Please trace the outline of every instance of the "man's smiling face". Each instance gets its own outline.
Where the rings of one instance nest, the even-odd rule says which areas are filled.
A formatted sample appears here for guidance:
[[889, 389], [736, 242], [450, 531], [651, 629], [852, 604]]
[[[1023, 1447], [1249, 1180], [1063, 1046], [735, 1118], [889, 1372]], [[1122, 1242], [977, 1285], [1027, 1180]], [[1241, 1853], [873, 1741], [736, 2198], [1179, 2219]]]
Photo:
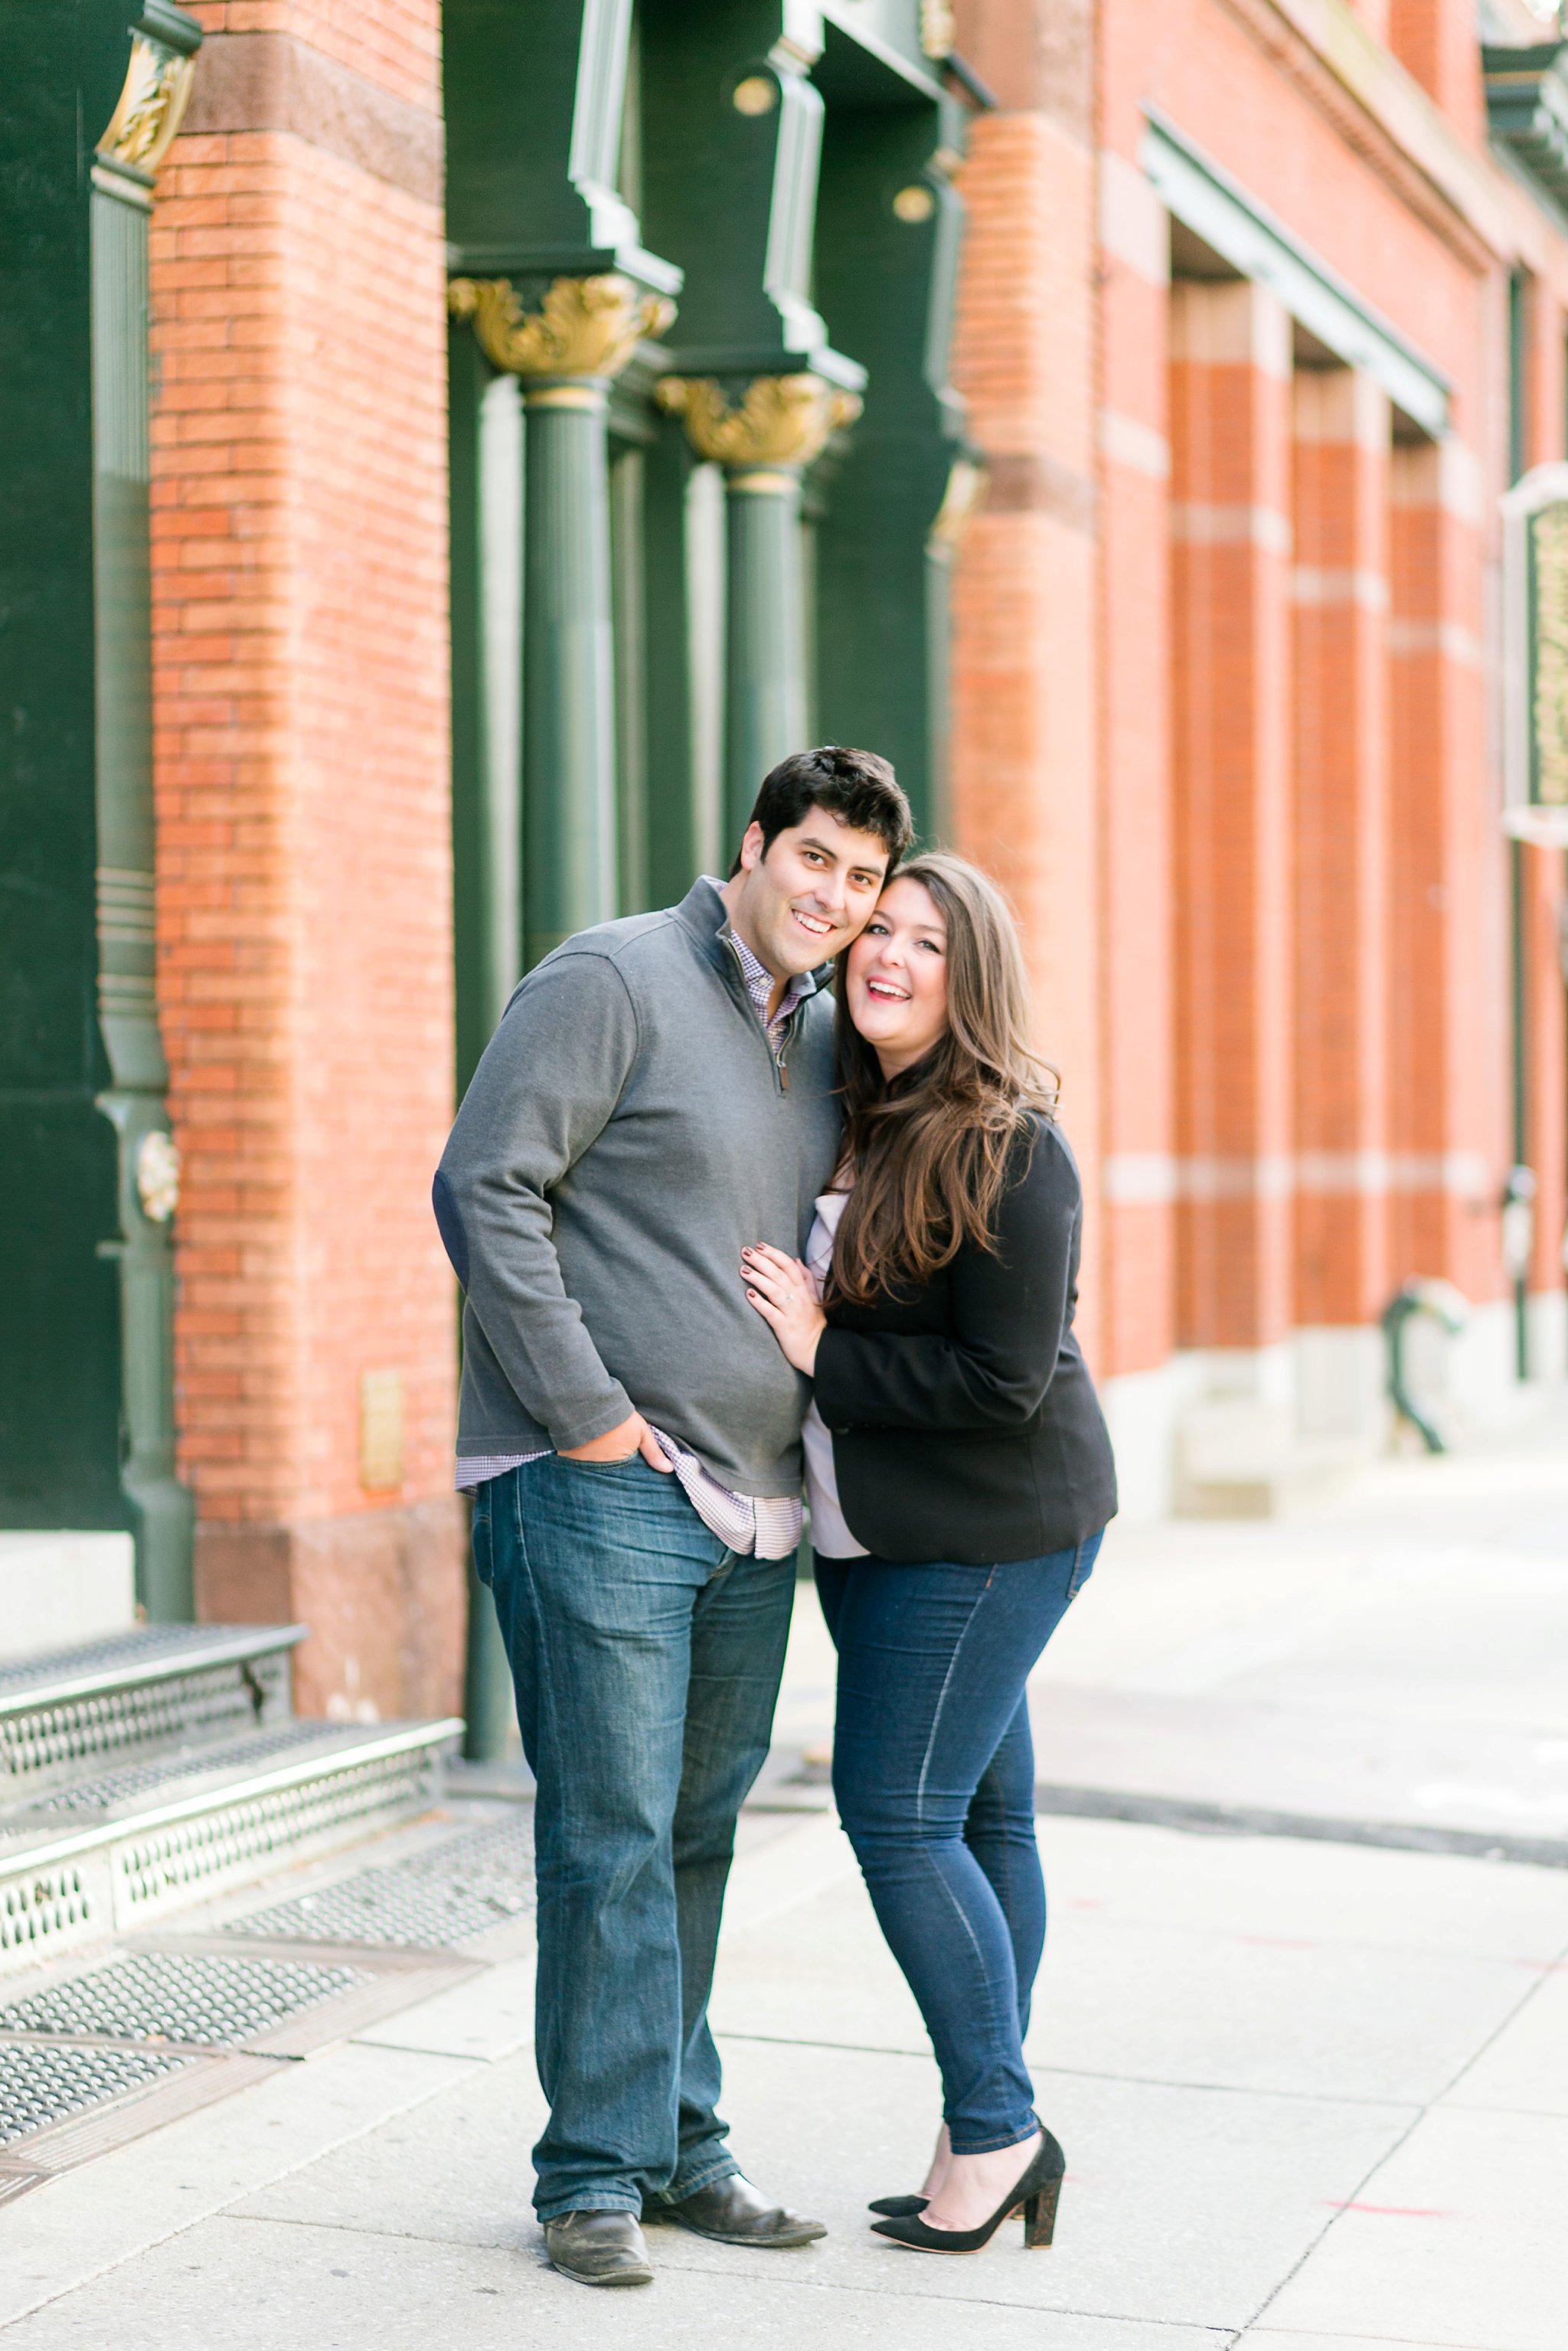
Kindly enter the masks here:
[[724, 893], [735, 927], [778, 980], [805, 973], [833, 957], [857, 935], [874, 909], [889, 862], [888, 846], [875, 834], [856, 831], [833, 813], [812, 805], [800, 823], [778, 832], [764, 854], [762, 827], [750, 824], [739, 851], [741, 869], [726, 886]]

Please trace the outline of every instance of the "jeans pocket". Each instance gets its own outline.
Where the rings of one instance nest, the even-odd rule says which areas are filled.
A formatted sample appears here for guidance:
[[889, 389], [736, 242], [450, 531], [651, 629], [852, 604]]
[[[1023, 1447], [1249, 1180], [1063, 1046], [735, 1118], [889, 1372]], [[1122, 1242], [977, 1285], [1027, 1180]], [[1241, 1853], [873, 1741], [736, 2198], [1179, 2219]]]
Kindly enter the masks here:
[[555, 1458], [571, 1470], [591, 1472], [600, 1476], [625, 1471], [643, 1462], [642, 1452], [638, 1449], [628, 1455], [612, 1459], [598, 1460], [575, 1458], [559, 1453]]
[[494, 1479], [480, 1485], [474, 1496], [471, 1524], [471, 1537], [476, 1573], [480, 1583], [494, 1590], [492, 1510], [492, 1487]]

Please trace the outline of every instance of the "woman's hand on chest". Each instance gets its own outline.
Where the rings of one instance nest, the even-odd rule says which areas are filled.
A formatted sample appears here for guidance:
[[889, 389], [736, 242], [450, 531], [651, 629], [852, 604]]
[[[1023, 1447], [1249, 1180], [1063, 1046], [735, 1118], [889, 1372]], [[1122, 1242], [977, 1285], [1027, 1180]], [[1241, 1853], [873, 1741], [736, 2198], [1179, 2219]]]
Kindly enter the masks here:
[[748, 1301], [773, 1331], [782, 1352], [793, 1367], [809, 1376], [814, 1372], [818, 1344], [826, 1322], [811, 1274], [803, 1263], [764, 1242], [743, 1249], [741, 1270]]

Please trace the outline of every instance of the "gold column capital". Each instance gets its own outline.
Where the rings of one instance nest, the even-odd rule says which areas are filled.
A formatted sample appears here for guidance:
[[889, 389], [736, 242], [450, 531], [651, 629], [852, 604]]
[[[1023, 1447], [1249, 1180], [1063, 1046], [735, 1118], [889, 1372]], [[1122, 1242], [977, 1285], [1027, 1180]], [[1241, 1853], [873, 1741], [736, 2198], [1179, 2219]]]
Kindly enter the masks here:
[[580, 278], [559, 277], [548, 287], [538, 312], [528, 313], [509, 279], [480, 280], [459, 277], [448, 284], [448, 307], [454, 317], [471, 319], [482, 350], [497, 368], [524, 377], [612, 379], [628, 364], [640, 340], [664, 333], [675, 317], [675, 307], [666, 297], [643, 293], [629, 278], [615, 273]]
[[666, 376], [656, 386], [656, 399], [668, 413], [682, 415], [692, 447], [702, 459], [734, 468], [806, 467], [821, 452], [832, 432], [858, 418], [863, 405], [859, 396], [831, 384], [810, 371], [755, 378], [747, 386], [738, 408], [730, 404], [716, 379]]
[[956, 555], [972, 520], [983, 504], [987, 486], [987, 471], [971, 458], [960, 455], [952, 462], [941, 504], [927, 536], [927, 551], [946, 560]]
[[956, 29], [955, 10], [951, 0], [920, 0], [919, 16], [919, 34], [921, 48], [926, 57], [938, 61], [946, 60], [956, 46]]
[[177, 134], [190, 98], [196, 58], [138, 30], [133, 36], [125, 80], [114, 113], [97, 144], [96, 153], [104, 161], [126, 168], [150, 184]]

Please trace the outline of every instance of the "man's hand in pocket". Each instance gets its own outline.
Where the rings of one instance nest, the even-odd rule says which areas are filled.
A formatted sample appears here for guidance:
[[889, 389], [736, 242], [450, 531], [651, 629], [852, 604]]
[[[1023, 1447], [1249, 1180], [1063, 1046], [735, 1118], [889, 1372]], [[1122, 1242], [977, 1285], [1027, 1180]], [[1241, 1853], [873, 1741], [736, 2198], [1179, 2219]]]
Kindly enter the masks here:
[[630, 1459], [639, 1452], [650, 1467], [662, 1473], [671, 1474], [674, 1467], [642, 1416], [634, 1411], [625, 1421], [601, 1436], [576, 1447], [559, 1449], [563, 1458], [594, 1462], [617, 1462]]

